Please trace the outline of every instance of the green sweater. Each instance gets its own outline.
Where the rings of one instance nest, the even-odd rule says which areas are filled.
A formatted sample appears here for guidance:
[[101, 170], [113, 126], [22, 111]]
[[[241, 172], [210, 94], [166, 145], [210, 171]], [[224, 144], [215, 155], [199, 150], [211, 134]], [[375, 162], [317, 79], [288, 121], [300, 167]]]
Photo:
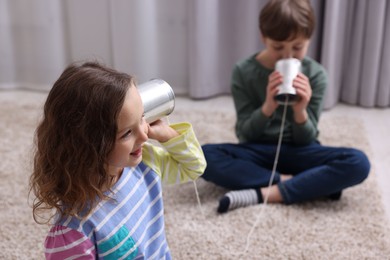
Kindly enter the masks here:
[[[280, 130], [284, 106], [280, 104], [271, 117], [266, 117], [261, 111], [261, 107], [266, 98], [266, 89], [268, 82], [268, 76], [274, 71], [263, 66], [255, 59], [256, 53], [248, 58], [237, 63], [233, 69], [231, 81], [231, 89], [236, 111], [237, 120], [236, 123], [236, 135], [241, 143], [247, 142], [254, 143], [266, 143], [277, 144]], [[319, 133], [317, 126], [322, 108], [325, 91], [327, 84], [327, 75], [325, 69], [318, 63], [309, 57], [305, 57], [302, 62], [301, 70], [309, 79], [312, 90], [312, 96], [309, 104], [307, 108], [308, 120], [302, 124], [298, 124], [294, 122], [292, 109], [288, 106], [283, 135], [283, 143], [288, 143], [296, 145], [304, 145], [316, 140]]]

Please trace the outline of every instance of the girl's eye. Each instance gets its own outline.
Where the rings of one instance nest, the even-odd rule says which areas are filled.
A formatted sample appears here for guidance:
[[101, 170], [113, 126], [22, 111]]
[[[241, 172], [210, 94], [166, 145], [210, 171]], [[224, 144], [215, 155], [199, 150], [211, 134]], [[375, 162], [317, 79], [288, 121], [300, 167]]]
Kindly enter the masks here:
[[283, 47], [281, 46], [274, 46], [274, 49], [278, 51], [283, 49]]
[[131, 133], [133, 131], [129, 130], [120, 138], [124, 139], [122, 138], [127, 138]]
[[296, 51], [299, 51], [303, 48], [300, 46], [298, 47], [297, 47], [292, 48]]

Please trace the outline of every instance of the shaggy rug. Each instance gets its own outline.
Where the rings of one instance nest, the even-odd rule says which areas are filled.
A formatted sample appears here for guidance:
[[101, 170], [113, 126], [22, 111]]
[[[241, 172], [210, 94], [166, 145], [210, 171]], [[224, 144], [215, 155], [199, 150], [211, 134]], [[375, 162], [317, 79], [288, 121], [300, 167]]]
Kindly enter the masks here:
[[[227, 191], [201, 179], [194, 182], [178, 185], [164, 185], [164, 197], [167, 235], [172, 253], [173, 259], [390, 259], [390, 228], [384, 210], [373, 170], [367, 180], [361, 185], [348, 189], [344, 192], [341, 200], [336, 202], [318, 201], [289, 206], [279, 205], [259, 205], [240, 209], [221, 215], [216, 214], [217, 200]], [[23, 92], [15, 92], [11, 95], [4, 91], [0, 93], [0, 232], [0, 259], [43, 259], [42, 244], [48, 228], [34, 223], [27, 197], [27, 185], [31, 167], [31, 147], [33, 135], [46, 94]], [[233, 129], [234, 119], [234, 112], [219, 110], [210, 112], [210, 108], [197, 105], [177, 106], [170, 118], [170, 122], [187, 121], [192, 122], [200, 143], [236, 142]], [[362, 123], [357, 119], [340, 116], [322, 119], [320, 126], [322, 143], [337, 146], [352, 146], [363, 150], [371, 157], [371, 152]], [[246, 240], [252, 227], [254, 228], [248, 244]], [[258, 214], [262, 215], [255, 227], [253, 227]], [[197, 192], [200, 200], [200, 205], [196, 197]]]

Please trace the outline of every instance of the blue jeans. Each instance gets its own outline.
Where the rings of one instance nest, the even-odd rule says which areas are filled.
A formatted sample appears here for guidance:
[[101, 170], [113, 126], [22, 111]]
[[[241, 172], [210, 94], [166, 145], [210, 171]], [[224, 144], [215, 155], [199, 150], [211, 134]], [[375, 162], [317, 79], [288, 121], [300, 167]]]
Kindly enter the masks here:
[[[282, 144], [273, 183], [278, 185], [285, 204], [289, 204], [311, 200], [339, 192], [344, 189], [360, 183], [367, 178], [370, 170], [370, 164], [368, 158], [362, 151], [351, 148], [323, 146], [316, 141], [309, 145], [303, 146], [297, 146]], [[207, 144], [202, 146], [207, 162], [207, 167], [202, 177], [206, 180], [228, 189], [234, 190], [252, 188], [258, 188], [268, 186], [272, 172], [277, 146], [273, 145], [249, 143], [243, 144]], [[285, 182], [280, 182], [280, 174], [288, 174], [295, 176]]]

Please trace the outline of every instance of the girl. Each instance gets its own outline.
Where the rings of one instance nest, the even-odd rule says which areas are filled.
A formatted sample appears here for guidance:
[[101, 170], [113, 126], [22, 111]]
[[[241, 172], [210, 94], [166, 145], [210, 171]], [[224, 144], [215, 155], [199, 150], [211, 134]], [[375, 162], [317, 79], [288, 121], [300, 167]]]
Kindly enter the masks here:
[[[160, 181], [160, 177], [171, 183], [194, 180], [203, 173], [206, 163], [200, 146], [189, 123], [181, 123], [170, 126], [159, 120], [150, 125], [146, 123], [143, 114], [143, 104], [132, 77], [96, 63], [85, 63], [81, 65], [74, 64], [69, 66], [55, 83], [48, 96], [44, 108], [43, 119], [36, 131], [35, 141], [36, 147], [33, 172], [30, 179], [30, 188], [36, 197], [33, 204], [33, 213], [36, 223], [44, 223], [41, 213], [52, 210], [46, 223], [51, 219], [55, 222], [45, 240], [45, 254], [47, 259], [140, 259], [171, 258], [164, 229], [163, 205]], [[154, 139], [160, 142], [162, 147], [147, 143], [148, 138]]]

